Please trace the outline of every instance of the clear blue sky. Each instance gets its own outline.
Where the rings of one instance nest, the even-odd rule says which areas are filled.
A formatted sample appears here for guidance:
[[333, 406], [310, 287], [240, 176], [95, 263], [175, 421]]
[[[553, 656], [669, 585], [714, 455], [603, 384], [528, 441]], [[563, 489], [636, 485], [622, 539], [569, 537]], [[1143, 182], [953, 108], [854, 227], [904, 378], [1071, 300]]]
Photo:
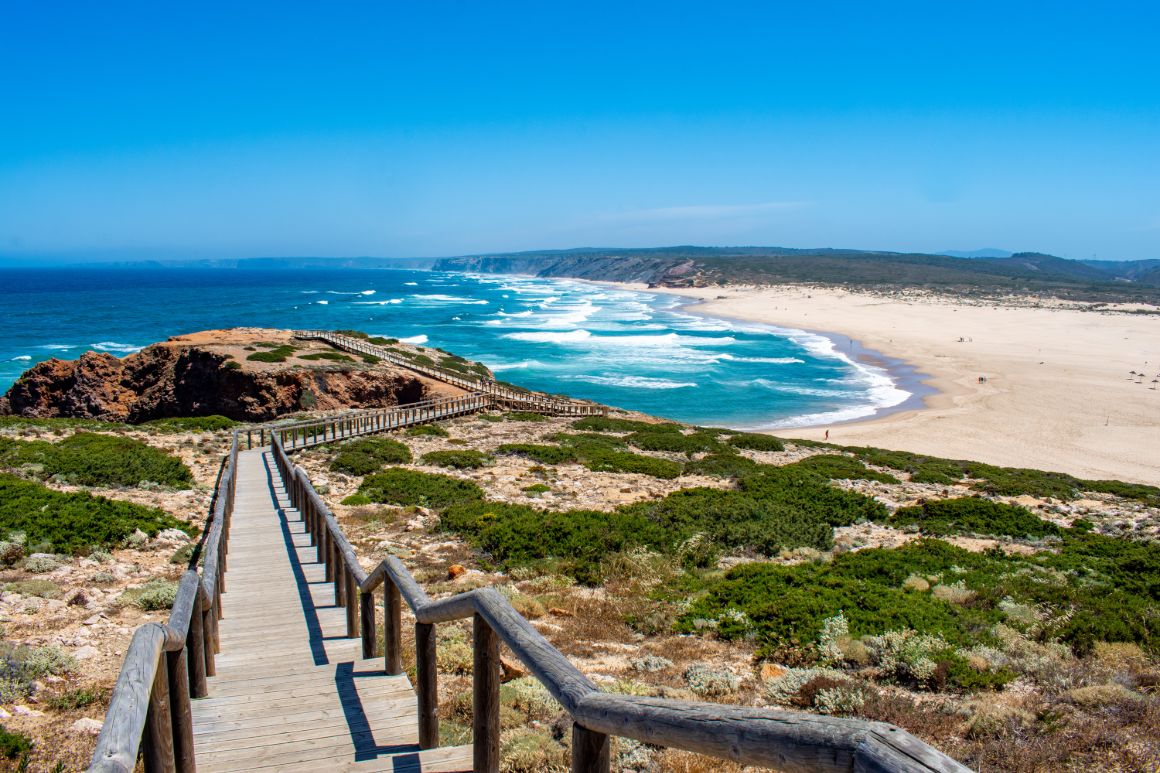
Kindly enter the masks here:
[[1160, 7], [1154, 2], [1048, 2], [586, 3], [308, 2], [85, 2], [5, 2], [0, 9], [0, 257], [27, 259], [222, 257], [269, 255], [440, 255], [586, 245], [746, 244], [855, 247], [917, 251], [996, 247], [1111, 259], [1160, 258]]

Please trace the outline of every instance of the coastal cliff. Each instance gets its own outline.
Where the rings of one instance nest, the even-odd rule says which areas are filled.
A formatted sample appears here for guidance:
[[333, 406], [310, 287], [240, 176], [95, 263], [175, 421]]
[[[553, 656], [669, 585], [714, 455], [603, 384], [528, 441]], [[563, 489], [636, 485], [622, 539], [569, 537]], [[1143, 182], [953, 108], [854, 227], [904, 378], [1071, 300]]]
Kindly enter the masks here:
[[221, 415], [240, 421], [264, 421], [306, 409], [322, 410], [385, 406], [418, 401], [436, 394], [459, 392], [452, 387], [425, 379], [407, 370], [383, 363], [357, 360], [322, 343], [295, 341], [287, 330], [237, 329], [178, 336], [121, 359], [106, 353], [87, 352], [75, 361], [51, 359], [29, 369], [0, 400], [0, 413], [36, 418], [67, 417], [138, 423], [167, 417]]
[[518, 274], [549, 278], [565, 277], [601, 281], [641, 282], [656, 286], [684, 286], [699, 273], [692, 258], [613, 254], [585, 254], [552, 255], [532, 254], [446, 258], [436, 262], [434, 270], [476, 273], [503, 274]]

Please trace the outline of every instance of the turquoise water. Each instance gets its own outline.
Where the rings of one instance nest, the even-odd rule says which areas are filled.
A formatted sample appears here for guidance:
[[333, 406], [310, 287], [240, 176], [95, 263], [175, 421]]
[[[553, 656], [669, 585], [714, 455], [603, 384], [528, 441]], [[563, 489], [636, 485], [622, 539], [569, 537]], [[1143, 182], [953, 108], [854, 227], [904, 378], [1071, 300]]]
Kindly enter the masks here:
[[682, 310], [683, 302], [671, 296], [614, 289], [577, 281], [394, 270], [13, 269], [0, 271], [0, 390], [6, 390], [25, 368], [51, 357], [73, 359], [88, 348], [122, 356], [168, 336], [207, 329], [242, 326], [355, 329], [443, 349], [489, 364], [501, 379], [534, 389], [567, 394], [689, 422], [743, 428], [772, 428], [827, 423], [866, 416], [905, 401], [911, 394], [895, 383], [883, 368], [856, 362], [825, 337], [813, 333], [697, 316]]

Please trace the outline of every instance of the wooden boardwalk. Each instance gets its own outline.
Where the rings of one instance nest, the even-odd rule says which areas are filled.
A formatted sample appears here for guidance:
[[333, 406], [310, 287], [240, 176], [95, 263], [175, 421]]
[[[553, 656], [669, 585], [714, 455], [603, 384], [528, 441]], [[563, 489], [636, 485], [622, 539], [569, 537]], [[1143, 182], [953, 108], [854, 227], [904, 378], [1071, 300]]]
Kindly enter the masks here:
[[359, 638], [346, 638], [345, 609], [335, 605], [333, 584], [325, 582], [324, 571], [298, 512], [292, 509], [268, 449], [257, 449], [239, 454], [236, 500], [230, 530], [228, 586], [222, 598], [223, 618], [219, 623], [221, 650], [206, 698], [192, 702], [194, 741], [198, 771], [457, 771], [471, 770], [471, 746], [419, 750], [416, 697], [406, 676], [385, 676], [383, 659], [362, 660]]

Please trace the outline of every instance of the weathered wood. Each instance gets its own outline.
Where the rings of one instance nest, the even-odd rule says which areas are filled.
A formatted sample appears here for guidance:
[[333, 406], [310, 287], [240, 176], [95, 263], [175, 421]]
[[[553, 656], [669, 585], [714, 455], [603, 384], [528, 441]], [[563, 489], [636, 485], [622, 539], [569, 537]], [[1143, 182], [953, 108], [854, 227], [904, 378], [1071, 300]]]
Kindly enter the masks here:
[[437, 645], [435, 626], [418, 622], [415, 626], [416, 656], [416, 690], [418, 707], [419, 741], [420, 747], [426, 749], [433, 748], [439, 745], [438, 695]]
[[359, 596], [357, 583], [351, 570], [348, 566], [343, 573], [344, 593], [347, 602], [346, 607], [346, 634], [349, 639], [359, 637]]
[[205, 661], [205, 673], [208, 678], [216, 675], [215, 652], [220, 649], [220, 642], [217, 635], [217, 622], [214, 607], [202, 609], [202, 626], [205, 642], [203, 649]]
[[610, 769], [610, 739], [608, 735], [591, 731], [577, 723], [573, 723], [572, 738], [572, 762], [571, 769], [572, 773], [607, 773]]
[[165, 638], [165, 630], [158, 624], [147, 624], [137, 629], [126, 653], [125, 660], [112, 693], [109, 711], [98, 739], [90, 770], [102, 773], [130, 773], [135, 768], [150, 701], [150, 696]]
[[498, 773], [500, 744], [500, 707], [499, 698], [501, 669], [498, 638], [484, 617], [476, 613], [473, 618], [473, 770], [477, 773]]
[[169, 691], [174, 758], [176, 770], [180, 773], [195, 773], [195, 762], [191, 707], [188, 676], [187, 651], [183, 649], [165, 653]]
[[375, 621], [375, 607], [373, 593], [359, 593], [360, 627], [362, 645], [362, 657], [369, 658], [374, 657], [376, 628]]
[[189, 681], [190, 694], [194, 698], [203, 698], [208, 692], [206, 677], [206, 641], [203, 630], [205, 617], [201, 608], [202, 600], [201, 595], [197, 593], [191, 614], [189, 631], [187, 636]]
[[174, 744], [168, 684], [168, 669], [164, 666], [155, 667], [154, 678], [149, 698], [144, 731], [142, 739], [142, 754], [146, 773], [175, 773], [176, 769], [174, 753]]
[[386, 582], [384, 586], [384, 646], [385, 672], [392, 675], [402, 673], [401, 617], [402, 603], [398, 588], [391, 582]]

